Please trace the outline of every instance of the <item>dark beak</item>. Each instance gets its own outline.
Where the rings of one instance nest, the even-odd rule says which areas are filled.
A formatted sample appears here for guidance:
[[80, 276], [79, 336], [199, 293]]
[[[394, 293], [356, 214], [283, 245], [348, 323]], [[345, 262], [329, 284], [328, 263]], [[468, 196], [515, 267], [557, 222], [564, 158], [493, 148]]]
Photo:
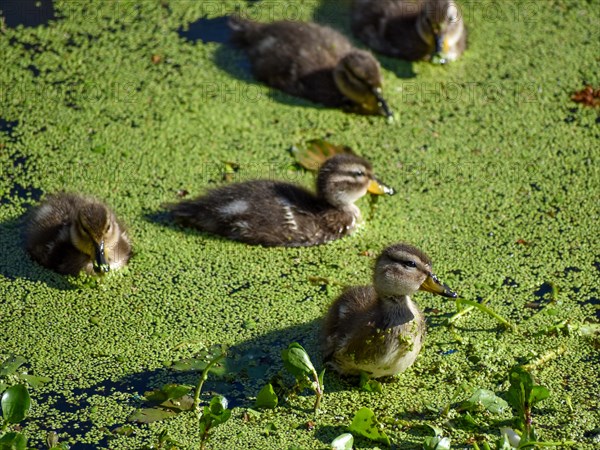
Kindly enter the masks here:
[[439, 281], [436, 275], [432, 273], [430, 273], [419, 289], [446, 297], [451, 298], [456, 298], [459, 296], [447, 286]]
[[99, 273], [105, 273], [110, 271], [110, 267], [106, 260], [104, 250], [104, 240], [95, 245], [95, 260], [93, 266], [94, 272]]
[[387, 103], [383, 97], [382, 92], [380, 87], [376, 87], [372, 91], [378, 102], [378, 104], [381, 110], [385, 116], [388, 120], [392, 120], [393, 118], [393, 113], [389, 107]]

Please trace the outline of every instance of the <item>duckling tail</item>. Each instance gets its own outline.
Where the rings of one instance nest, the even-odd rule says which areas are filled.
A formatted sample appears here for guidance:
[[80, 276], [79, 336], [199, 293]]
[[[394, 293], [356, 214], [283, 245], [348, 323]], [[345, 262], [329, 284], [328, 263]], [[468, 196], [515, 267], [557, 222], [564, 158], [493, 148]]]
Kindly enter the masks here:
[[254, 37], [258, 31], [261, 25], [260, 23], [247, 19], [245, 19], [238, 15], [232, 15], [228, 21], [228, 25], [232, 32], [231, 40], [233, 44], [243, 48], [247, 47], [255, 40]]

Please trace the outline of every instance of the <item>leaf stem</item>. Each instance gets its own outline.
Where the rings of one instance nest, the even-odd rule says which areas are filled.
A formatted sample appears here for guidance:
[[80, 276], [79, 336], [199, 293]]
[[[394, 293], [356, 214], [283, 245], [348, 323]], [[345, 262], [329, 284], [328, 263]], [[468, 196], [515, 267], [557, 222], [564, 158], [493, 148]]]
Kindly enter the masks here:
[[507, 327], [513, 329], [511, 330], [516, 330], [516, 326], [484, 304], [483, 303], [479, 303], [475, 301], [464, 299], [460, 299], [456, 301], [462, 303], [463, 303], [478, 309], [487, 314], [493, 317], [501, 323]]
[[204, 382], [207, 380], [210, 369], [219, 362], [225, 357], [225, 353], [221, 353], [216, 357], [212, 360], [211, 360], [203, 371], [201, 375], [200, 379], [196, 387], [194, 398], [193, 408], [200, 417], [200, 396]]

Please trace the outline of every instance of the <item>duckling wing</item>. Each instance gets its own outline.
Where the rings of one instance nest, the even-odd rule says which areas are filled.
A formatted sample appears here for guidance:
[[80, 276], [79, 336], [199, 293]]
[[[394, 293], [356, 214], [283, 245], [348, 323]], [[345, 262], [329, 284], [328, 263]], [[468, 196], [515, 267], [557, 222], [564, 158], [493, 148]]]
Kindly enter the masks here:
[[353, 48], [347, 39], [335, 30], [310, 23], [281, 21], [263, 26], [255, 41], [248, 49], [250, 59], [255, 77], [269, 85], [288, 93], [332, 106], [339, 106], [344, 100], [336, 86], [331, 72], [342, 57]]

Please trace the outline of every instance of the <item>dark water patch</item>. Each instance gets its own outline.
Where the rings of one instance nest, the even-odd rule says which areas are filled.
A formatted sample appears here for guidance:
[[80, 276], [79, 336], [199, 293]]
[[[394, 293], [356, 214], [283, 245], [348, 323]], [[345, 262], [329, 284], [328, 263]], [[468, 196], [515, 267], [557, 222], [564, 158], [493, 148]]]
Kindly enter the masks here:
[[553, 285], [547, 282], [546, 282], [541, 285], [539, 289], [534, 292], [534, 295], [540, 299], [544, 298], [547, 294], [552, 294], [553, 290]]
[[40, 75], [41, 71], [35, 65], [31, 64], [26, 68], [32, 72], [33, 76], [37, 78]]
[[179, 36], [191, 42], [195, 43], [199, 40], [205, 43], [211, 42], [224, 44], [229, 42], [231, 37], [231, 31], [227, 24], [230, 16], [223, 16], [209, 19], [205, 17], [201, 18], [194, 22], [190, 23], [187, 29], [180, 28], [178, 31]]
[[4, 0], [0, 6], [0, 18], [4, 20], [5, 26], [9, 28], [14, 28], [20, 25], [27, 27], [36, 27], [42, 25], [47, 25], [50, 20], [56, 19], [53, 0]]
[[247, 282], [236, 288], [232, 288], [229, 292], [229, 295], [232, 295], [237, 293], [243, 290], [249, 289], [251, 285], [250, 282]]
[[[0, 198], [0, 205], [6, 204], [10, 203], [15, 204], [19, 203], [20, 204], [24, 203], [30, 205], [39, 202], [44, 192], [40, 189], [32, 186], [24, 186], [19, 183], [14, 183], [13, 187], [10, 189], [9, 194], [4, 196]], [[22, 201], [16, 201], [17, 199]]]
[[565, 276], [573, 272], [578, 273], [578, 272], [582, 272], [582, 269], [579, 268], [574, 266], [570, 266], [570, 267], [565, 268], [563, 272]]
[[509, 277], [507, 277], [503, 280], [502, 285], [503, 286], [505, 286], [515, 288], [519, 287], [519, 284], [513, 279]]
[[18, 126], [19, 122], [17, 121], [10, 121], [0, 118], [0, 132], [5, 133], [12, 139], [13, 139], [13, 130]]
[[581, 306], [592, 305], [596, 307], [595, 316], [596, 320], [600, 321], [600, 299], [595, 297], [592, 297], [584, 301], [580, 301], [579, 303]]
[[598, 272], [600, 272], [600, 261], [597, 261], [593, 263], [593, 265]]

